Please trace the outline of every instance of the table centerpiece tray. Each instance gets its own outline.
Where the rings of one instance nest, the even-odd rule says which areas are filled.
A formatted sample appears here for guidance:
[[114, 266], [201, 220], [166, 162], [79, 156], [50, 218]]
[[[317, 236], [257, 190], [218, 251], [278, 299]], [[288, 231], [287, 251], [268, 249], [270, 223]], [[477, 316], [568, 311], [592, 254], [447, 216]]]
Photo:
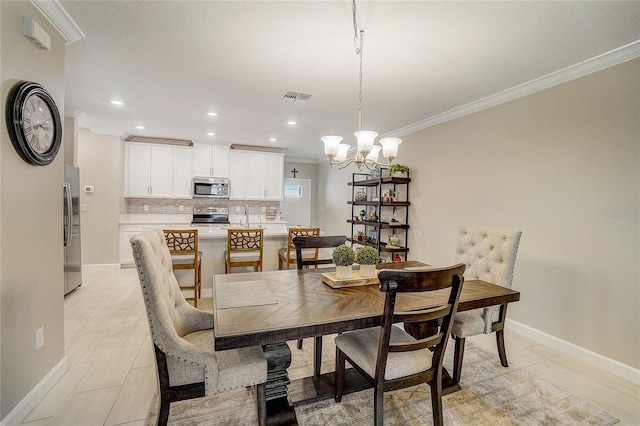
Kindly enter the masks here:
[[377, 277], [378, 276], [368, 277], [361, 276], [359, 269], [352, 272], [352, 277], [344, 279], [338, 279], [335, 272], [329, 273], [322, 273], [322, 281], [326, 284], [333, 288], [343, 288], [359, 286], [370, 285], [379, 285], [380, 283]]

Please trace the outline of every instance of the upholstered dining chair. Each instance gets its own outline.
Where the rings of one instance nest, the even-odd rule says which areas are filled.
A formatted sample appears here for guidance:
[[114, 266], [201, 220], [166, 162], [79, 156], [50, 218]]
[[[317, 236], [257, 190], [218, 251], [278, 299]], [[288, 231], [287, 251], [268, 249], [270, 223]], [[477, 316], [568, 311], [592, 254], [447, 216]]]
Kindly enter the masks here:
[[[328, 265], [333, 263], [333, 258], [319, 258], [317, 255], [315, 258], [303, 257], [303, 250], [329, 248], [337, 247], [345, 243], [348, 237], [344, 236], [296, 236], [293, 241], [296, 251], [296, 255], [297, 269], [300, 270], [309, 266]], [[315, 336], [314, 366], [314, 372], [315, 376], [320, 376], [321, 369], [322, 349], [322, 336]], [[298, 338], [297, 348], [302, 350], [303, 344], [303, 340]]]
[[162, 229], [152, 229], [136, 235], [130, 239], [146, 310], [155, 356], [160, 392], [160, 408], [158, 416], [158, 425], [167, 425], [170, 404], [177, 401], [206, 396], [232, 389], [256, 386], [259, 424], [266, 424], [266, 394], [267, 364], [261, 347], [257, 346], [233, 350], [215, 351], [213, 341], [213, 313], [200, 310], [190, 305], [185, 299], [172, 271], [171, 256]]
[[[418, 271], [396, 270], [381, 270], [378, 276], [380, 283], [380, 291], [386, 293], [381, 326], [345, 332], [335, 337], [336, 353], [335, 376], [335, 400], [340, 403], [344, 389], [346, 360], [374, 386], [374, 423], [382, 426], [384, 415], [384, 392], [427, 383], [431, 389], [433, 420], [435, 425], [443, 425], [442, 392], [442, 362], [458, 304], [464, 280], [463, 275], [465, 268], [464, 263], [451, 266]], [[448, 289], [448, 298], [446, 304], [434, 307], [403, 312], [396, 310], [396, 298], [398, 293], [435, 291]], [[434, 321], [434, 324], [441, 319], [441, 328], [434, 326], [430, 336], [417, 340], [393, 323], [400, 322]]]
[[193, 290], [193, 297], [187, 297], [184, 299], [193, 301], [194, 307], [198, 307], [198, 300], [201, 296], [201, 270], [202, 252], [198, 250], [198, 229], [178, 230], [170, 230], [164, 229], [164, 236], [171, 255], [173, 267], [174, 270], [185, 270], [194, 269], [194, 282], [192, 286], [186, 285], [180, 285], [181, 290]]
[[[457, 236], [457, 243], [454, 261], [466, 264], [465, 279], [470, 280], [477, 279], [493, 283], [511, 289], [517, 252], [522, 231], [489, 229], [469, 226], [459, 226]], [[452, 330], [452, 336], [455, 340], [453, 375], [454, 381], [459, 382], [461, 374], [465, 342], [466, 338], [474, 335], [496, 333], [496, 341], [499, 356], [502, 366], [508, 367], [504, 339], [504, 328], [506, 317], [507, 304], [475, 310], [462, 312], [456, 315]]]
[[[289, 227], [288, 232], [287, 247], [278, 249], [279, 263], [279, 270], [288, 270], [291, 264], [297, 264], [295, 246], [293, 243], [293, 238], [300, 236], [307, 236], [316, 237], [320, 235], [320, 228], [316, 227]], [[312, 249], [302, 254], [309, 259], [317, 259], [318, 253], [318, 248]]]
[[227, 248], [224, 253], [225, 259], [225, 273], [230, 273], [232, 267], [253, 267], [255, 272], [262, 271], [263, 248], [264, 242], [264, 229], [259, 228], [255, 229], [228, 229]]

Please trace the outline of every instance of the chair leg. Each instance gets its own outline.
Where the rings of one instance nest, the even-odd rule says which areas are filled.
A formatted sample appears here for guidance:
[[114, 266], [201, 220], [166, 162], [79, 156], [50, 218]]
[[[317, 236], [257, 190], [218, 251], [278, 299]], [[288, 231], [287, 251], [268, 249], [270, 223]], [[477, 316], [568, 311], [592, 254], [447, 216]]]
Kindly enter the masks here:
[[343, 353], [336, 347], [336, 353], [335, 376], [335, 393], [334, 398], [335, 402], [341, 402], [342, 394], [343, 396], [346, 363], [346, 359]]
[[157, 426], [167, 426], [168, 421], [170, 406], [169, 397], [161, 395], [160, 400], [160, 405], [157, 420]]
[[453, 365], [453, 380], [455, 384], [460, 383], [461, 372], [463, 360], [464, 351], [465, 339], [454, 335], [455, 345]]
[[266, 394], [266, 383], [261, 383], [256, 386], [257, 402], [258, 422], [259, 426], [266, 426], [267, 422]]
[[504, 338], [504, 330], [499, 330], [497, 331], [496, 332], [496, 339], [498, 352], [502, 366], [504, 367], [508, 367], [508, 365], [505, 347]]
[[442, 374], [440, 374], [429, 384], [431, 389], [432, 410], [433, 418], [433, 422], [434, 426], [443, 426], [443, 416], [442, 393]]
[[322, 352], [322, 336], [316, 336], [314, 342], [314, 375], [318, 378], [320, 375], [321, 370]]
[[303, 345], [303, 339], [298, 339], [297, 344], [297, 349], [302, 349]]
[[374, 389], [374, 424], [377, 426], [382, 426], [384, 422], [384, 393], [381, 387], [376, 385]]

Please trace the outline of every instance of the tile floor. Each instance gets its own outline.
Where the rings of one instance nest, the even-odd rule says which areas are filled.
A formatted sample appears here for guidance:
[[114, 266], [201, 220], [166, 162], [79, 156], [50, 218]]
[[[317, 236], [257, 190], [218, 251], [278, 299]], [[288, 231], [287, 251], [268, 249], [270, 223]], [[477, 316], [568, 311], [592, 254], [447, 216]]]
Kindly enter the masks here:
[[[135, 269], [110, 269], [92, 268], [84, 273], [83, 285], [65, 298], [65, 341], [69, 370], [21, 424], [30, 426], [59, 425], [119, 425], [142, 426], [156, 386], [155, 368], [148, 327]], [[621, 420], [621, 425], [640, 425], [640, 387], [613, 375], [571, 358], [522, 336], [507, 330], [506, 343], [510, 364], [522, 367], [574, 394], [592, 402]], [[496, 352], [494, 335], [476, 336], [472, 341], [491, 351]], [[211, 308], [210, 300], [203, 299], [200, 308]], [[463, 370], [462, 380], [470, 372]]]

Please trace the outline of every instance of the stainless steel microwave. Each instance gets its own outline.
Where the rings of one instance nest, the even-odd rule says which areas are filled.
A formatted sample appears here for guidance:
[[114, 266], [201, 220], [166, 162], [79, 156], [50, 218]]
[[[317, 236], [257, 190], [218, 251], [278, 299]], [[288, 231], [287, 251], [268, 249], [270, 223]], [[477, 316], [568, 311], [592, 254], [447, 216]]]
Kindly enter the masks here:
[[229, 199], [229, 179], [225, 178], [194, 177], [193, 179], [192, 190], [192, 198], [218, 198]]

